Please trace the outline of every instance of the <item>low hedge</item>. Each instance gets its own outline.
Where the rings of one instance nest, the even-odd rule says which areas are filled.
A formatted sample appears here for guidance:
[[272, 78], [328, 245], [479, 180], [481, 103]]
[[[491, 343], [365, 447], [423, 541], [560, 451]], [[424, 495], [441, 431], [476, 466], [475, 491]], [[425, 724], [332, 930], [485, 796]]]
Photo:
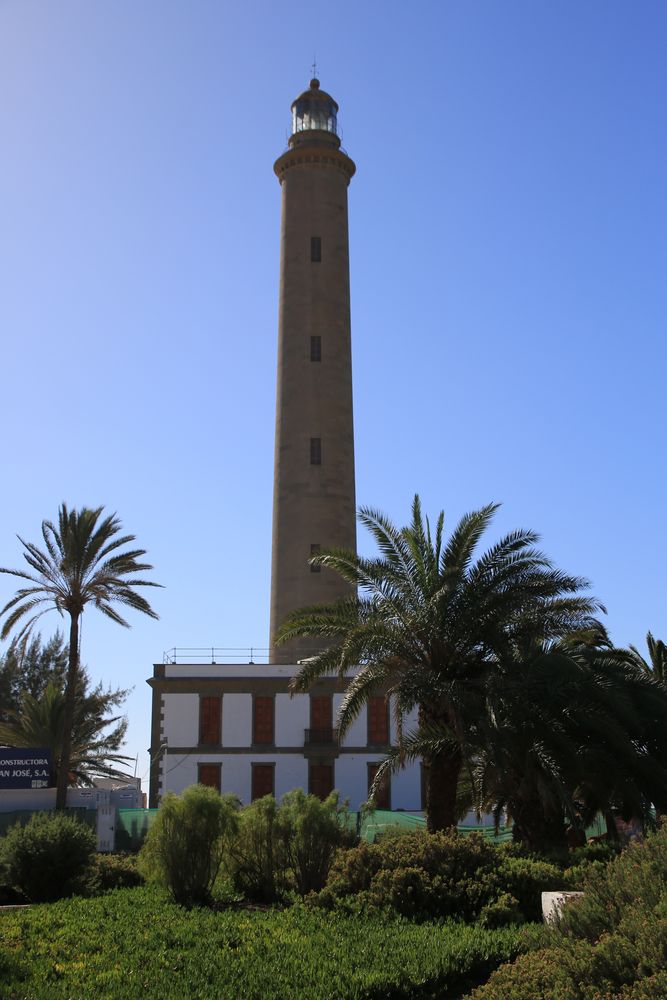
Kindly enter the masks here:
[[112, 1000], [160, 1000], [166, 998], [242, 997], [246, 1000], [284, 1000], [285, 996], [308, 1000], [407, 998], [458, 996], [487, 977], [492, 969], [515, 956], [522, 946], [519, 930], [511, 927], [495, 931], [461, 925], [422, 925], [309, 911], [300, 904], [287, 910], [246, 910], [217, 912], [207, 909], [186, 910], [169, 902], [165, 890], [144, 887], [130, 890], [118, 890], [94, 899], [74, 899], [2, 915], [2, 941], [0, 963], [3, 979], [3, 997], [42, 1000], [70, 997]]
[[667, 996], [667, 824], [642, 845], [632, 845], [605, 867], [594, 861], [583, 879], [584, 898], [566, 907], [557, 925], [542, 931], [536, 943], [537, 950], [518, 959], [515, 964], [498, 970], [487, 983], [473, 994], [475, 1000], [540, 1000], [544, 997], [557, 997], [561, 1000], [606, 1000], [612, 996], [637, 1000]]
[[307, 900], [311, 906], [351, 913], [394, 913], [414, 920], [455, 919], [471, 922], [478, 920], [490, 927], [541, 918], [541, 892], [568, 886], [559, 868], [547, 862], [512, 855], [495, 847], [478, 834], [465, 837], [454, 831], [435, 834], [420, 832], [387, 838], [376, 844], [362, 844], [350, 850], [339, 852], [332, 866], [325, 889]]

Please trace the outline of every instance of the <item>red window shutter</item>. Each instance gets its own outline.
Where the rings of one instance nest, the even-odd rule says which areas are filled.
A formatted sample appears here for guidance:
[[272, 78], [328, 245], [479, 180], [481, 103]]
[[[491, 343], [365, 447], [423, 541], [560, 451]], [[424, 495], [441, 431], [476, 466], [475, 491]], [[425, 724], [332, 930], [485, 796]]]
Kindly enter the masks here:
[[252, 780], [251, 797], [252, 801], [267, 795], [274, 795], [274, 784], [275, 768], [273, 764], [251, 764], [252, 776]]
[[259, 745], [274, 745], [274, 698], [266, 696], [256, 696], [254, 700], [253, 709], [254, 716], [253, 723], [253, 743]]
[[219, 745], [221, 740], [221, 698], [218, 696], [208, 696], [200, 698], [200, 743]]
[[311, 696], [310, 703], [310, 729], [319, 731], [332, 729], [332, 697], [329, 695], [325, 696]]
[[[390, 803], [390, 784], [388, 776], [385, 776], [381, 786], [376, 795], [375, 800], [376, 808], [388, 810], [391, 808]], [[368, 764], [368, 792], [370, 798], [370, 790], [377, 773], [379, 767], [378, 763]]]
[[368, 702], [368, 741], [370, 745], [385, 745], [389, 744], [389, 716], [387, 699], [383, 696], [370, 698]]
[[333, 789], [333, 765], [329, 764], [311, 764], [309, 774], [309, 792], [322, 800], [326, 799]]
[[198, 764], [198, 780], [200, 784], [215, 788], [219, 793], [221, 789], [221, 766], [218, 764]]

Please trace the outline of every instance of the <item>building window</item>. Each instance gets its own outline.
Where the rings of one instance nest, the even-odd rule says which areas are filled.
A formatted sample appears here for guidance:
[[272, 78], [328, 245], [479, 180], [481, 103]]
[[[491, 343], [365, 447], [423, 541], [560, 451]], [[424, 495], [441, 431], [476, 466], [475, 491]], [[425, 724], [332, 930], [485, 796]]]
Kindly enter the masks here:
[[251, 801], [270, 795], [275, 795], [275, 763], [253, 763], [251, 766]]
[[311, 737], [316, 734], [319, 735], [319, 742], [331, 742], [333, 733], [332, 720], [332, 695], [311, 695], [310, 700], [310, 722], [311, 742], [315, 742]]
[[198, 782], [203, 785], [215, 788], [219, 793], [221, 790], [221, 765], [213, 763], [202, 763], [198, 765]]
[[322, 356], [321, 336], [310, 336], [310, 358], [311, 362], [321, 362]]
[[314, 795], [322, 800], [326, 799], [333, 789], [333, 764], [317, 764], [311, 763], [309, 769], [309, 793]]
[[321, 237], [315, 236], [311, 236], [311, 262], [321, 262], [322, 258], [321, 241]]
[[321, 465], [321, 438], [310, 438], [310, 465]]
[[[391, 810], [390, 797], [390, 782], [389, 775], [385, 774], [380, 787], [377, 792], [374, 801], [375, 807], [379, 809]], [[379, 767], [379, 763], [368, 763], [368, 795], [370, 799], [371, 788], [376, 776]]]
[[[321, 547], [319, 543], [312, 543], [310, 547], [310, 551], [311, 557], [316, 554], [320, 552]], [[310, 569], [311, 573], [319, 573], [321, 570], [321, 566], [318, 564], [314, 564], [310, 563]]]
[[221, 696], [201, 696], [200, 701], [199, 740], [200, 744], [220, 746], [221, 741]]
[[368, 700], [367, 716], [368, 720], [368, 745], [373, 746], [385, 746], [389, 744], [389, 708], [388, 699], [383, 696], [378, 697], [373, 697]]
[[255, 696], [253, 703], [253, 745], [274, 745], [274, 699], [270, 696]]

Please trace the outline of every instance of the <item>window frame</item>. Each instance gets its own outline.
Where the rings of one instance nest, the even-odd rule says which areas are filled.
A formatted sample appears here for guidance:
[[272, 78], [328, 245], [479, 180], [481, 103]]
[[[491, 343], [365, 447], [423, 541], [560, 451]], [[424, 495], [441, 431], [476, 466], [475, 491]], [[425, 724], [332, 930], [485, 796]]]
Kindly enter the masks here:
[[[252, 743], [253, 747], [275, 747], [275, 699], [274, 695], [253, 695], [252, 708]], [[257, 704], [259, 700], [266, 701], [271, 703], [271, 741], [262, 740], [260, 742], [257, 738]]]
[[[381, 695], [369, 698], [367, 704], [367, 746], [372, 747], [380, 747], [389, 746], [391, 742], [391, 732], [389, 710], [389, 699], [385, 696]], [[373, 725], [372, 718], [371, 703], [376, 703], [383, 700], [384, 704], [386, 739], [375, 739], [372, 730]]]
[[[206, 787], [214, 787], [220, 794], [222, 789], [221, 773], [222, 767], [222, 763], [210, 762], [200, 762], [197, 763], [197, 776], [198, 784], [202, 784]], [[213, 783], [201, 781], [203, 769], [208, 769], [217, 773], [217, 781], [214, 785]]]
[[[250, 801], [252, 802], [267, 795], [273, 795], [275, 799], [275, 774], [276, 766], [275, 761], [268, 762], [260, 761], [253, 761], [251, 764], [251, 780]], [[254, 788], [256, 769], [260, 768], [270, 769], [271, 773], [271, 792], [266, 792], [262, 795], [255, 795], [255, 786]]]
[[[222, 744], [222, 695], [210, 695], [200, 694], [199, 699], [199, 719], [198, 746], [203, 746], [220, 747]], [[218, 715], [217, 724], [217, 739], [213, 740], [205, 739], [204, 736], [208, 735], [204, 730], [209, 723], [205, 719], [205, 703], [214, 703], [215, 701], [218, 706], [217, 711]]]

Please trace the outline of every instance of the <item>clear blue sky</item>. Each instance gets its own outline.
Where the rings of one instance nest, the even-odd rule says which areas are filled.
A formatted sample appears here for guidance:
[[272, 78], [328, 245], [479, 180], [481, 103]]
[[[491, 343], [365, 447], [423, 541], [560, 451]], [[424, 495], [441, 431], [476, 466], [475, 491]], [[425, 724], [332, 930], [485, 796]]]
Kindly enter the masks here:
[[[164, 590], [152, 593], [160, 622], [133, 616], [130, 632], [86, 613], [82, 653], [94, 679], [135, 688], [127, 704], [130, 721], [128, 754], [140, 753], [139, 774], [148, 768], [151, 666], [169, 646], [267, 646], [268, 636], [280, 194], [271, 166], [285, 146], [291, 100], [307, 85], [314, 53], [323, 87], [339, 101], [344, 145], [359, 167], [350, 192], [353, 345], [358, 502], [380, 507], [404, 524], [415, 490], [433, 514], [444, 506], [450, 525], [465, 511], [494, 499], [504, 503], [489, 542], [503, 530], [523, 525], [541, 531], [543, 547], [563, 569], [588, 576], [607, 609], [613, 640], [642, 646], [647, 629], [667, 639], [665, 418], [667, 6], [660, 0], [564, 0], [304, 3], [128, 0], [0, 0], [0, 327], [3, 337], [3, 426], [0, 566], [21, 563], [16, 532], [36, 542], [43, 517], [55, 517], [59, 503], [108, 506], [146, 548]], [[0, 602], [14, 593], [11, 578], [0, 578]]]

